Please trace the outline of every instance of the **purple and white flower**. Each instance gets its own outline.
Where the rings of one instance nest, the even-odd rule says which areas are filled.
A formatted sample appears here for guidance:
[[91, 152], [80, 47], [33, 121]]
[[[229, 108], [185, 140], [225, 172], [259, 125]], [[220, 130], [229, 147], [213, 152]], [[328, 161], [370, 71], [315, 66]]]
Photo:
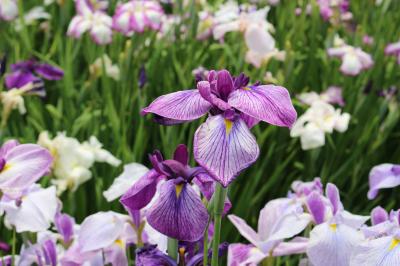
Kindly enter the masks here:
[[[179, 145], [175, 151], [174, 156], [172, 160], [164, 160], [160, 152], [156, 150], [150, 157], [153, 168], [144, 175], [121, 197], [120, 202], [132, 213], [145, 207], [153, 200], [151, 205], [146, 212], [147, 222], [156, 230], [165, 235], [179, 240], [192, 242], [200, 239], [205, 231], [208, 220], [208, 213], [198, 194], [192, 187], [190, 183], [197, 175], [206, 173], [201, 167], [192, 168], [188, 166], [188, 152], [185, 145]], [[158, 182], [165, 180], [157, 189]], [[154, 197], [157, 191], [158, 189], [158, 196]]]
[[248, 226], [244, 220], [234, 215], [227, 216], [239, 231], [241, 235], [245, 237], [251, 244], [250, 245], [238, 244], [230, 244], [228, 254], [228, 265], [256, 265], [269, 256], [280, 256], [304, 253], [307, 247], [307, 239], [300, 237], [295, 238], [291, 241], [285, 242], [282, 240], [294, 237], [303, 231], [312, 220], [310, 214], [304, 212], [301, 203], [289, 198], [283, 198], [270, 201], [265, 206], [260, 212], [258, 223], [258, 233]]
[[10, 21], [15, 19], [18, 15], [18, 7], [17, 0], [0, 0], [0, 18], [1, 20]]
[[348, 45], [345, 44], [339, 47], [329, 48], [327, 52], [330, 57], [336, 57], [341, 58], [342, 62], [340, 70], [343, 74], [351, 76], [355, 76], [361, 73], [361, 72], [370, 68], [373, 66], [374, 62], [370, 54], [364, 52], [361, 48]]
[[385, 50], [385, 54], [387, 55], [391, 55], [397, 57], [397, 62], [400, 66], [400, 41], [399, 41], [395, 43], [391, 43], [386, 46]]
[[259, 149], [255, 138], [251, 133], [249, 129], [260, 121], [264, 121], [277, 126], [291, 127], [295, 121], [297, 115], [290, 98], [288, 91], [284, 87], [269, 85], [248, 85], [250, 79], [243, 74], [233, 78], [227, 70], [220, 71], [209, 71], [208, 80], [197, 82], [197, 89], [176, 92], [161, 96], [154, 101], [147, 107], [142, 110], [142, 114], [151, 113], [156, 115], [156, 121], [168, 125], [176, 124], [195, 120], [208, 113], [210, 114], [206, 122], [197, 129], [194, 139], [194, 155], [197, 162], [208, 171], [211, 176], [225, 187], [229, 185], [240, 172], [255, 162], [259, 154]]
[[131, 36], [135, 32], [141, 33], [148, 29], [155, 30], [157, 31], [161, 29], [162, 20], [164, 16], [164, 12], [159, 2], [150, 0], [131, 0], [127, 2], [119, 4], [113, 17], [113, 28], [127, 36]]
[[0, 150], [0, 190], [5, 196], [13, 198], [18, 197], [33, 184], [49, 172], [53, 159], [48, 150], [34, 144], [20, 144], [15, 140], [11, 140], [4, 143]]
[[85, 32], [89, 32], [91, 37], [97, 44], [102, 45], [106, 44], [111, 43], [112, 39], [112, 18], [103, 11], [104, 6], [93, 5], [87, 0], [76, 0], [76, 9], [77, 13], [71, 21], [68, 28], [67, 35], [76, 38], [80, 38]]

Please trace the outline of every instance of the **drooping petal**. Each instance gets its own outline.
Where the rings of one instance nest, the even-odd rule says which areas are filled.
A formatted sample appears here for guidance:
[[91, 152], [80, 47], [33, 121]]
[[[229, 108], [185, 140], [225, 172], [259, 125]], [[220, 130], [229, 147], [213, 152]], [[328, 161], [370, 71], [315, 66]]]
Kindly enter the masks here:
[[145, 175], [149, 170], [148, 168], [141, 164], [137, 163], [131, 163], [124, 166], [122, 174], [117, 177], [112, 184], [109, 189], [103, 192], [104, 197], [110, 202], [120, 197], [129, 190], [130, 187], [139, 180], [139, 178]]
[[10, 149], [4, 156], [6, 164], [0, 173], [0, 190], [8, 194], [16, 194], [30, 186], [40, 178], [49, 172], [53, 159], [48, 150], [47, 150], [36, 144], [22, 144]]
[[305, 253], [307, 248], [309, 239], [307, 238], [301, 237], [297, 237], [287, 242], [282, 242], [277, 245], [273, 250], [273, 256], [284, 256], [296, 254], [300, 254]]
[[12, 225], [16, 228], [16, 232], [20, 233], [23, 232], [38, 232], [43, 231], [49, 228], [55, 217], [58, 203], [56, 195], [56, 190], [54, 186], [44, 189], [35, 189], [23, 197], [19, 206], [16, 205], [15, 201], [5, 202], [0, 202], [0, 209], [3, 209], [6, 213], [5, 220], [7, 224]]
[[147, 205], [152, 199], [156, 192], [157, 185], [161, 178], [161, 176], [153, 169], [149, 171], [130, 187], [126, 193], [121, 197], [120, 202], [129, 210], [139, 210]]
[[252, 245], [238, 244], [231, 244], [228, 248], [228, 261], [227, 265], [230, 266], [241, 266], [245, 265], [254, 266], [259, 264], [267, 255], [262, 253], [260, 250]]
[[242, 236], [244, 237], [251, 243], [255, 246], [258, 246], [261, 240], [259, 235], [242, 219], [241, 218], [234, 215], [228, 215], [229, 220], [230, 220], [237, 229]]
[[39, 82], [40, 78], [37, 77], [30, 72], [22, 71], [23, 70], [18, 70], [14, 72], [13, 72], [5, 77], [5, 84], [8, 89], [19, 88], [20, 88], [27, 84], [31, 82]]
[[186, 183], [180, 184], [176, 184], [175, 180], [169, 180], [162, 185], [160, 189], [160, 195], [156, 202], [152, 205], [148, 211], [147, 216], [148, 223], [155, 229], [165, 235], [182, 241], [189, 241], [191, 242], [199, 240], [204, 232], [208, 221], [208, 213], [200, 198], [192, 187]]
[[379, 189], [386, 188], [391, 188], [400, 185], [400, 165], [388, 164], [381, 164], [372, 168], [369, 174], [369, 184], [368, 199], [374, 199], [377, 195]]
[[135, 265], [138, 266], [157, 266], [161, 265], [166, 266], [176, 266], [177, 264], [174, 260], [159, 250], [157, 249], [156, 245], [149, 245], [144, 247], [136, 250], [136, 258]]
[[231, 93], [228, 99], [228, 103], [233, 107], [246, 114], [258, 119], [274, 125], [280, 126], [291, 127], [296, 120], [297, 114], [292, 104], [288, 91], [284, 87], [269, 85], [262, 85], [264, 86], [248, 87], [238, 89]]
[[355, 247], [353, 253], [351, 257], [350, 266], [379, 266], [400, 265], [400, 249], [399, 240], [391, 236], [387, 236], [376, 239], [364, 241]]
[[48, 64], [39, 64], [35, 66], [35, 72], [44, 78], [48, 80], [57, 80], [61, 79], [64, 75], [64, 71], [61, 69]]
[[123, 221], [119, 219], [117, 215], [111, 211], [107, 212], [99, 212], [87, 217], [82, 223], [79, 231], [78, 240], [81, 251], [84, 252], [95, 251], [99, 249], [105, 248], [109, 246], [117, 240], [123, 229]]
[[309, 259], [313, 265], [334, 266], [346, 266], [350, 265], [350, 259], [352, 251], [363, 239], [362, 234], [356, 230], [343, 224], [334, 224], [325, 223], [318, 225], [311, 231], [309, 243], [307, 250], [307, 254]]
[[194, 139], [194, 157], [197, 162], [208, 171], [211, 176], [225, 187], [227, 187], [241, 171], [248, 167], [257, 160], [259, 153], [259, 147], [254, 137], [243, 120], [237, 119], [234, 121], [227, 120], [221, 115], [217, 115], [208, 118], [206, 122], [201, 125], [196, 131]]
[[184, 91], [180, 91], [164, 95], [159, 97], [155, 100], [147, 107], [142, 110], [141, 114], [146, 114], [151, 113], [170, 119], [178, 120], [183, 121], [189, 121], [194, 120], [202, 116], [208, 112], [212, 105], [207, 101], [203, 99], [198, 90], [186, 90]]

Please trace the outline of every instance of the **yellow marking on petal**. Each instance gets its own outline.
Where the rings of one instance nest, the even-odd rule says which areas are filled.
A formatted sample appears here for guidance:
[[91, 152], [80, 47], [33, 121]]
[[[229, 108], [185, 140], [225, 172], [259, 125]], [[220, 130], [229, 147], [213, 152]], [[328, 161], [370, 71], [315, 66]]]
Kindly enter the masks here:
[[182, 257], [185, 253], [185, 248], [184, 247], [180, 247], [178, 250], [179, 253]]
[[115, 244], [121, 248], [122, 249], [124, 249], [124, 243], [121, 239], [117, 239], [116, 241], [115, 239]]
[[231, 131], [233, 125], [232, 121], [231, 121], [227, 119], [225, 119], [225, 124], [226, 132], [226, 136], [227, 134], [228, 136]]
[[249, 87], [243, 87], [244, 90], [250, 91], [252, 89]]
[[181, 193], [183, 188], [183, 184], [179, 184], [175, 186], [176, 194], [176, 195], [178, 199]]
[[395, 247], [399, 245], [400, 241], [400, 239], [394, 238], [391, 242], [389, 249], [389, 251], [393, 250]]
[[336, 231], [337, 229], [337, 224], [330, 224], [330, 227], [332, 231]]
[[11, 164], [6, 163], [1, 171], [2, 172], [4, 172], [10, 169], [11, 168]]

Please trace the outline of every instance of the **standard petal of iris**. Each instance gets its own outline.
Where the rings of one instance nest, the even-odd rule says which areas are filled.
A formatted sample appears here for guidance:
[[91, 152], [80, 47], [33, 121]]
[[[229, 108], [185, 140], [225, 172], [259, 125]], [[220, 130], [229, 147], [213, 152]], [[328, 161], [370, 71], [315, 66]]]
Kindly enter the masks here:
[[128, 191], [131, 186], [141, 177], [147, 173], [149, 169], [143, 165], [138, 163], [131, 163], [124, 166], [123, 173], [116, 178], [113, 183], [108, 190], [103, 192], [104, 197], [110, 202], [118, 198]]
[[194, 189], [189, 184], [174, 184], [175, 180], [171, 180], [166, 182], [161, 186], [160, 195], [156, 202], [152, 205], [148, 211], [147, 216], [148, 223], [155, 229], [165, 235], [179, 240], [192, 242], [200, 239], [204, 232], [208, 221], [208, 213], [200, 198]]
[[309, 245], [307, 249], [307, 255], [312, 264], [317, 266], [321, 265], [326, 266], [348, 266], [350, 263], [350, 258], [352, 250], [363, 240], [362, 234], [358, 231], [350, 227], [343, 224], [332, 224], [324, 223], [319, 225], [318, 225], [311, 231], [310, 236]]
[[354, 250], [350, 262], [350, 266], [360, 266], [358, 265], [367, 266], [375, 266], [396, 265], [400, 265], [400, 240], [396, 239], [391, 236], [387, 236], [376, 239], [365, 241], [361, 243]]
[[0, 188], [5, 193], [10, 193], [14, 192], [17, 193], [31, 185], [48, 172], [52, 163], [53, 159], [49, 152], [45, 149], [38, 145], [32, 144], [22, 144], [24, 145], [19, 145], [8, 151], [4, 157], [6, 162], [4, 169], [0, 173]]
[[198, 90], [186, 90], [184, 91], [180, 91], [161, 96], [155, 100], [147, 107], [142, 110], [142, 114], [146, 114], [151, 113], [170, 119], [183, 121], [187, 121], [194, 120], [204, 115], [209, 111], [211, 107], [210, 103], [203, 99]]
[[260, 250], [252, 245], [238, 244], [230, 244], [228, 250], [228, 261], [227, 265], [230, 266], [235, 266], [248, 265], [253, 266], [258, 265], [258, 263], [262, 261], [267, 255], [263, 254]]
[[197, 162], [208, 171], [213, 178], [225, 187], [229, 185], [240, 172], [251, 165], [257, 160], [259, 153], [259, 148], [256, 140], [242, 119], [237, 119], [233, 122], [225, 119], [220, 115], [208, 117], [206, 122], [201, 125], [196, 131], [194, 139], [194, 157]]
[[236, 90], [230, 94], [228, 102], [231, 106], [248, 115], [271, 124], [279, 126], [291, 127], [297, 118], [297, 114], [292, 104], [288, 91], [284, 87], [269, 85], [264, 85], [262, 86], [241, 88]]
[[400, 165], [388, 164], [381, 164], [372, 168], [369, 174], [369, 186], [370, 188], [368, 192], [368, 199], [374, 199], [377, 195], [379, 189], [386, 188], [390, 188], [395, 187], [400, 185]]

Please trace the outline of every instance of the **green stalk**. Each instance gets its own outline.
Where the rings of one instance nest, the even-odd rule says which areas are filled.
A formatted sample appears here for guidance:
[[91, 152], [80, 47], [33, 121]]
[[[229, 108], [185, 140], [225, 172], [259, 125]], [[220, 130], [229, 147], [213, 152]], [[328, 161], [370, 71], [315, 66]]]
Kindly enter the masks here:
[[210, 222], [210, 217], [207, 223], [206, 229], [203, 236], [203, 266], [207, 266], [208, 264], [208, 230]]
[[212, 258], [211, 265], [214, 266], [218, 266], [218, 251], [220, 242], [221, 226], [222, 215], [224, 204], [225, 198], [227, 193], [226, 189], [222, 187], [218, 182], [215, 189], [215, 199], [214, 197], [215, 202], [213, 210], [214, 216], [214, 235], [212, 247]]
[[176, 261], [177, 259], [178, 242], [176, 239], [172, 238], [168, 238], [168, 245], [167, 249], [168, 253], [169, 256]]
[[16, 229], [14, 228], [13, 227], [12, 243], [12, 266], [15, 266], [15, 262], [16, 248]]

